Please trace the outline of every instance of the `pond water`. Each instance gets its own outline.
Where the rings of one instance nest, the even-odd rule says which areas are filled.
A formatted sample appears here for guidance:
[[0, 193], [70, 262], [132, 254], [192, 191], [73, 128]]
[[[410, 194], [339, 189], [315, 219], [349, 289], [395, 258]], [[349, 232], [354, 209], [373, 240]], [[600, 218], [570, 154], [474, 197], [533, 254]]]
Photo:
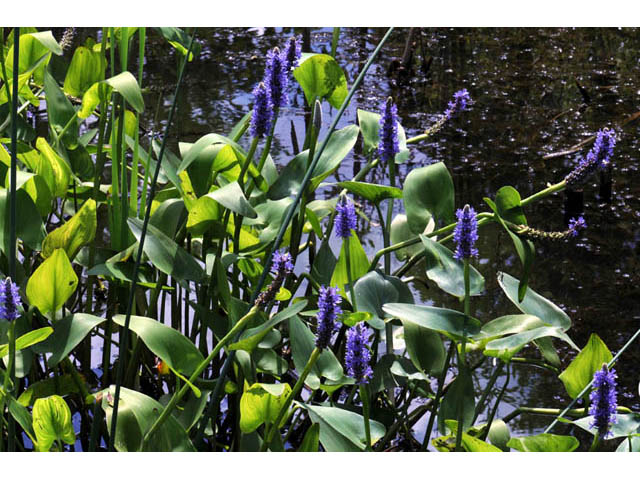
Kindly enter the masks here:
[[[400, 166], [400, 184], [411, 169], [443, 160], [453, 175], [457, 207], [469, 203], [478, 210], [486, 210], [482, 198], [493, 197], [500, 186], [513, 185], [524, 197], [562, 179], [590, 146], [578, 153], [546, 159], [547, 154], [568, 149], [605, 126], [613, 126], [640, 110], [640, 35], [636, 29], [474, 29], [424, 28], [413, 30], [413, 70], [406, 75], [388, 72], [402, 60], [409, 29], [395, 29], [341, 120], [339, 127], [355, 123], [358, 108], [377, 111], [389, 94], [397, 101], [400, 119], [408, 137], [422, 133], [442, 112], [455, 91], [466, 87], [474, 101], [473, 107], [429, 140], [412, 146], [410, 161]], [[640, 325], [640, 302], [638, 298], [640, 235], [640, 184], [638, 180], [639, 120], [620, 128], [613, 165], [613, 189], [610, 199], [600, 191], [598, 177], [584, 188], [583, 213], [589, 227], [577, 241], [538, 245], [530, 287], [562, 307], [574, 322], [569, 334], [578, 346], [584, 347], [591, 333], [597, 333], [615, 354]], [[202, 55], [187, 67], [184, 88], [178, 102], [178, 118], [171, 130], [173, 152], [177, 152], [177, 140], [192, 142], [210, 132], [226, 133], [247, 112], [252, 101], [251, 90], [262, 77], [267, 50], [282, 44], [289, 35], [302, 33], [302, 29], [280, 28], [231, 29], [198, 29], [197, 37], [202, 46]], [[495, 277], [500, 270], [519, 277], [520, 265], [509, 238], [494, 225], [482, 230], [479, 243], [480, 257], [476, 265], [486, 278], [486, 292], [471, 303], [476, 316], [485, 321], [509, 313], [518, 313], [499, 288]], [[553, 374], [533, 366], [515, 366], [498, 418], [519, 406], [562, 407], [570, 401], [561, 382]], [[147, 120], [146, 127], [158, 131], [164, 123], [175, 82], [177, 59], [163, 44], [149, 44], [143, 85], [151, 87], [147, 105], [160, 105], [154, 124]], [[350, 85], [386, 29], [342, 28], [336, 58], [345, 71]], [[300, 139], [304, 133], [304, 96], [298, 86], [291, 94], [289, 106], [282, 111], [277, 125], [274, 157], [281, 168], [294, 154], [291, 138], [292, 125]], [[640, 343], [627, 350], [616, 367], [621, 390], [618, 403], [638, 410], [638, 366]], [[545, 199], [525, 209], [529, 224], [545, 230], [565, 230], [564, 194]], [[455, 307], [450, 296], [416, 282], [411, 285], [418, 303]], [[536, 433], [542, 431], [551, 418], [522, 415], [509, 423], [513, 433]], [[343, 162], [332, 181], [350, 180], [366, 161], [357, 148]], [[383, 245], [380, 228], [361, 221], [361, 240], [370, 257]], [[311, 51], [330, 51], [332, 29], [309, 30]], [[494, 370], [489, 361], [476, 372], [475, 381], [483, 385]], [[556, 341], [564, 368], [576, 354], [560, 342]], [[387, 175], [379, 169], [370, 172], [365, 181], [381, 182]], [[335, 196], [336, 189], [326, 188], [318, 192], [316, 198]], [[363, 205], [364, 212], [376, 222], [377, 216], [372, 205]], [[324, 104], [325, 125], [336, 111]], [[424, 276], [424, 268], [419, 263], [409, 275]], [[496, 390], [504, 384], [504, 375], [496, 382]]]

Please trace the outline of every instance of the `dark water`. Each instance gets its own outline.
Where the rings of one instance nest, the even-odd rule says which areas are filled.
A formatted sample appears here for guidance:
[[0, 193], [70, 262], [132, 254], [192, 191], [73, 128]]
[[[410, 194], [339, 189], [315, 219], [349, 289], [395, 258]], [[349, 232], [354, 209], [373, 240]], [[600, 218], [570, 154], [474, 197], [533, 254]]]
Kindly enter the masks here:
[[[483, 196], [493, 197], [502, 185], [513, 185], [524, 197], [564, 178], [581, 155], [576, 154], [544, 160], [546, 154], [567, 149], [606, 126], [612, 126], [640, 109], [640, 35], [637, 29], [414, 29], [413, 71], [405, 77], [387, 74], [389, 67], [402, 57], [409, 29], [397, 29], [371, 69], [338, 126], [355, 123], [357, 108], [377, 111], [389, 94], [397, 102], [402, 124], [409, 136], [417, 135], [436, 120], [455, 91], [467, 87], [475, 103], [472, 108], [427, 142], [411, 146], [411, 159], [400, 167], [400, 183], [411, 169], [443, 160], [452, 174], [456, 190], [456, 207], [468, 203], [484, 211]], [[598, 178], [584, 188], [584, 215], [589, 227], [578, 241], [561, 244], [539, 245], [529, 286], [564, 309], [574, 322], [569, 334], [579, 347], [585, 345], [590, 334], [596, 332], [615, 354], [640, 325], [640, 303], [636, 286], [640, 277], [638, 266], [640, 193], [638, 178], [639, 120], [621, 129], [613, 163], [613, 193], [610, 200], [600, 196]], [[194, 141], [209, 132], [226, 133], [250, 109], [252, 89], [262, 77], [267, 50], [281, 44], [300, 29], [198, 29], [203, 54], [187, 67], [185, 89], [179, 100], [178, 120], [172, 130], [174, 152], [178, 141]], [[481, 231], [479, 269], [486, 276], [486, 294], [473, 300], [475, 315], [484, 321], [509, 313], [520, 313], [502, 294], [495, 277], [500, 270], [519, 277], [520, 265], [510, 240], [494, 225]], [[499, 415], [503, 416], [518, 406], [563, 407], [569, 400], [561, 382], [551, 373], [533, 366], [515, 366]], [[167, 115], [176, 76], [176, 55], [168, 54], [165, 43], [150, 43], [143, 82], [152, 89], [146, 99], [148, 106], [160, 102], [156, 123], [147, 118], [148, 127], [158, 129]], [[342, 28], [337, 58], [351, 83], [384, 33], [383, 29]], [[280, 167], [293, 157], [291, 120], [300, 139], [304, 132], [304, 96], [297, 87], [278, 121], [274, 158]], [[558, 194], [526, 208], [529, 224], [545, 230], [565, 230], [564, 194]], [[622, 392], [618, 404], [639, 409], [637, 364], [640, 351], [639, 344], [626, 351], [616, 367]], [[455, 302], [432, 285], [429, 289], [413, 284], [417, 302], [457, 308]], [[523, 415], [509, 423], [513, 433], [540, 432], [552, 419]], [[357, 151], [347, 156], [333, 180], [350, 180], [366, 160]], [[361, 223], [362, 241], [370, 256], [383, 245], [380, 227]], [[332, 29], [312, 29], [310, 36], [312, 52], [329, 51]], [[492, 373], [491, 362], [485, 362], [475, 377], [480, 387]], [[557, 340], [564, 368], [576, 354]], [[365, 181], [387, 182], [385, 171], [372, 171]], [[336, 190], [329, 188], [319, 191], [316, 198], [335, 196]], [[372, 206], [364, 205], [364, 212], [374, 220], [378, 219]], [[325, 105], [325, 123], [336, 112]], [[425, 276], [420, 264], [411, 274]], [[504, 376], [496, 384], [501, 388]]]

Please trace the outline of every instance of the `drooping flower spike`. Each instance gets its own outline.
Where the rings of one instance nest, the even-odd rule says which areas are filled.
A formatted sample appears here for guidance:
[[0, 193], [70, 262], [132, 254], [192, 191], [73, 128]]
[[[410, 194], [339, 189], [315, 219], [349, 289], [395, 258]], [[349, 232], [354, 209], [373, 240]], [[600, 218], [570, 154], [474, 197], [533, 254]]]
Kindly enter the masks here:
[[335, 218], [335, 227], [337, 235], [342, 238], [347, 238], [352, 235], [351, 230], [357, 228], [357, 218], [354, 204], [346, 197], [342, 197], [336, 205], [337, 214]]
[[7, 277], [4, 281], [0, 282], [0, 318], [9, 321], [14, 321], [20, 316], [19, 309], [21, 302], [18, 286], [12, 282], [11, 278]]
[[275, 251], [272, 256], [271, 273], [275, 275], [274, 279], [267, 289], [260, 293], [256, 299], [255, 304], [260, 307], [264, 307], [274, 300], [278, 292], [282, 286], [287, 275], [292, 273], [294, 268], [291, 255], [287, 252]]
[[299, 36], [293, 36], [288, 39], [285, 49], [282, 53], [283, 59], [286, 73], [290, 71], [298, 66], [298, 62], [301, 56], [302, 46], [301, 40]]
[[261, 137], [265, 135], [269, 132], [273, 115], [273, 104], [271, 100], [270, 92], [264, 83], [260, 82], [253, 90], [254, 102], [253, 110], [250, 127], [250, 132], [253, 137]]
[[453, 257], [458, 260], [463, 260], [468, 259], [473, 256], [478, 257], [479, 253], [475, 245], [478, 238], [477, 229], [477, 222], [476, 213], [474, 209], [467, 204], [463, 209], [458, 209], [456, 213], [457, 221], [454, 231], [454, 240], [457, 246]]
[[592, 385], [593, 389], [590, 395], [591, 404], [589, 413], [594, 416], [590, 427], [597, 429], [599, 437], [603, 439], [611, 434], [610, 429], [612, 424], [617, 423], [617, 397], [616, 390], [617, 386], [616, 381], [617, 376], [615, 370], [608, 370], [607, 366], [605, 363], [601, 370], [595, 372], [594, 376], [594, 380]]
[[586, 222], [582, 216], [570, 219], [568, 227], [569, 235], [573, 237], [577, 237], [580, 230], [586, 229], [587, 225]]
[[446, 119], [450, 119], [459, 113], [467, 109], [468, 105], [471, 101], [471, 98], [466, 88], [454, 93], [453, 100], [448, 103], [448, 107], [443, 114]]
[[357, 384], [366, 384], [373, 373], [369, 364], [371, 359], [371, 354], [368, 347], [367, 336], [367, 327], [361, 322], [347, 331], [347, 339], [345, 359], [345, 363], [347, 370], [347, 374], [351, 377], [355, 379]]
[[616, 142], [615, 131], [607, 129], [602, 129], [597, 132], [596, 139], [592, 148], [585, 157], [582, 158], [576, 168], [565, 177], [566, 184], [569, 188], [578, 186], [582, 184], [594, 173], [607, 167], [610, 163]]
[[378, 152], [381, 162], [393, 161], [395, 155], [399, 152], [398, 131], [397, 107], [393, 102], [390, 96], [383, 105], [380, 121]]
[[276, 46], [273, 50], [267, 53], [267, 61], [265, 71], [265, 77], [264, 82], [269, 90], [274, 108], [285, 106], [288, 100], [286, 94], [288, 86], [288, 71], [286, 68], [285, 61], [279, 49]]
[[580, 231], [587, 228], [586, 222], [582, 216], [570, 219], [567, 230], [563, 231], [552, 231], [550, 232], [537, 229], [526, 225], [514, 226], [513, 229], [518, 235], [535, 241], [559, 241], [566, 240], [570, 238], [576, 238], [579, 234]]
[[316, 346], [321, 350], [328, 347], [336, 325], [335, 321], [337, 317], [342, 311], [340, 306], [341, 298], [336, 287], [329, 287], [321, 286], [319, 293], [318, 304], [319, 310], [317, 316], [318, 323], [317, 327]]

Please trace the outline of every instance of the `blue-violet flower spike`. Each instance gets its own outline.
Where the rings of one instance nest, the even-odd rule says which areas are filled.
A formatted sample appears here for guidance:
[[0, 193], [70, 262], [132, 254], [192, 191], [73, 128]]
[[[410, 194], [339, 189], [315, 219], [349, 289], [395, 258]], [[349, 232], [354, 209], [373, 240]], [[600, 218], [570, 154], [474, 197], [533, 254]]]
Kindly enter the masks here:
[[476, 213], [474, 209], [467, 204], [463, 209], [458, 209], [456, 215], [458, 220], [454, 231], [454, 240], [457, 246], [456, 250], [454, 254], [454, 258], [460, 260], [468, 259], [473, 256], [478, 257], [479, 253], [477, 249], [474, 245], [478, 238], [477, 229], [477, 222]]
[[356, 380], [356, 383], [361, 384], [368, 383], [368, 379], [372, 376], [373, 372], [369, 364], [371, 356], [367, 343], [367, 329], [362, 322], [349, 329], [347, 333], [347, 339], [345, 361], [348, 375]]
[[444, 115], [448, 120], [457, 114], [467, 109], [468, 104], [472, 101], [466, 88], [456, 92], [453, 97], [453, 101], [448, 102], [448, 108], [445, 110]]
[[337, 214], [335, 220], [335, 226], [337, 235], [343, 239], [351, 236], [351, 230], [356, 229], [357, 221], [355, 206], [347, 199], [345, 198], [336, 204], [336, 208]]
[[319, 310], [317, 316], [318, 323], [317, 327], [316, 346], [321, 350], [328, 347], [336, 325], [335, 321], [337, 317], [342, 311], [340, 306], [341, 298], [336, 287], [329, 287], [321, 286], [319, 293], [318, 304]]
[[4, 281], [0, 282], [0, 318], [10, 321], [14, 321], [19, 317], [19, 313], [18, 309], [21, 302], [18, 286], [13, 283], [11, 279], [8, 276]]
[[250, 132], [253, 137], [261, 137], [269, 132], [273, 115], [273, 105], [271, 100], [270, 93], [265, 84], [261, 82], [257, 85], [253, 91], [254, 101], [253, 112], [250, 127]]
[[264, 81], [270, 92], [274, 108], [285, 106], [288, 100], [286, 95], [288, 84], [288, 77], [284, 59], [276, 46], [272, 51], [268, 52], [265, 73], [265, 77]]
[[292, 257], [290, 253], [286, 252], [277, 251], [273, 253], [271, 271], [274, 275], [287, 274], [293, 272], [294, 266], [292, 262]]
[[570, 219], [568, 227], [569, 227], [569, 234], [573, 237], [577, 237], [580, 230], [585, 229], [587, 226], [586, 222], [582, 216], [581, 216], [576, 219], [574, 218]]
[[593, 389], [590, 395], [591, 404], [589, 413], [594, 416], [590, 427], [598, 429], [598, 434], [602, 439], [611, 434], [610, 429], [611, 424], [617, 423], [616, 413], [617, 409], [616, 380], [617, 376], [615, 370], [608, 370], [605, 363], [601, 370], [595, 372], [592, 386]]
[[298, 60], [300, 59], [301, 55], [302, 46], [300, 38], [297, 36], [291, 36], [288, 40], [285, 48], [282, 55], [285, 65], [285, 71], [288, 72], [292, 69], [298, 67]]
[[577, 186], [584, 183], [589, 177], [597, 171], [603, 169], [608, 166], [611, 160], [616, 141], [615, 135], [615, 131], [607, 129], [603, 129], [597, 132], [596, 139], [592, 148], [580, 161], [574, 170], [565, 177], [566, 184], [569, 188]]
[[379, 134], [379, 138], [378, 151], [381, 162], [394, 161], [395, 155], [399, 152], [398, 133], [398, 128], [397, 107], [393, 102], [390, 96], [383, 105], [381, 117], [379, 123], [380, 127]]

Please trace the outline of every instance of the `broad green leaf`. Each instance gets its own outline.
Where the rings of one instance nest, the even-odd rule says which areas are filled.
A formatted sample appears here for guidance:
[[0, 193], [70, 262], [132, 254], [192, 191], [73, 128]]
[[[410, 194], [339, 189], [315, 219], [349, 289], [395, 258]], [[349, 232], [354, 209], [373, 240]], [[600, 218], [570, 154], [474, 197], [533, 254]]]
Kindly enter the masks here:
[[398, 303], [414, 303], [413, 296], [408, 286], [398, 278], [386, 275], [379, 271], [375, 270], [368, 273], [357, 280], [354, 286], [354, 291], [358, 308], [361, 311], [369, 312], [375, 316], [368, 322], [371, 326], [378, 329], [384, 328], [383, 319], [390, 317], [381, 309], [385, 303], [397, 302]]
[[106, 60], [103, 54], [85, 46], [79, 46], [75, 51], [65, 77], [63, 89], [68, 94], [77, 97], [81, 97], [94, 83], [98, 82], [103, 78], [106, 67]]
[[575, 437], [571, 436], [557, 435], [544, 433], [538, 435], [523, 437], [514, 437], [509, 440], [507, 446], [522, 452], [571, 452], [575, 450], [579, 447], [579, 442]]
[[32, 407], [37, 399], [55, 395], [65, 396], [71, 394], [79, 394], [80, 392], [75, 380], [71, 374], [63, 374], [53, 377], [49, 377], [31, 384], [28, 387], [18, 398], [18, 402], [25, 407]]
[[256, 212], [247, 200], [240, 186], [237, 182], [232, 182], [219, 189], [218, 189], [206, 195], [213, 199], [228, 209], [242, 216], [250, 218], [256, 218], [257, 216]]
[[[156, 268], [180, 281], [191, 281], [200, 282], [204, 277], [204, 271], [201, 265], [197, 262], [195, 258], [188, 253], [158, 229], [152, 225], [148, 225], [147, 235], [144, 244], [144, 251]], [[142, 220], [134, 218], [129, 218], [127, 222], [134, 236], [139, 241], [141, 237], [142, 227]]]
[[[246, 223], [261, 228], [259, 236], [260, 242], [264, 244], [269, 243], [275, 239], [281, 227], [287, 212], [293, 201], [289, 196], [280, 200], [273, 201], [268, 199], [264, 202], [257, 205], [255, 208], [258, 218], [253, 222], [246, 221]], [[289, 226], [284, 239], [290, 234], [290, 228]], [[307, 208], [307, 212], [311, 211]]]
[[[325, 450], [329, 452], [354, 452], [363, 451], [366, 447], [366, 437], [364, 427], [364, 420], [362, 416], [356, 413], [336, 407], [307, 405], [300, 405], [309, 411], [309, 415], [313, 423], [318, 423], [320, 427], [319, 439]], [[370, 420], [370, 428], [372, 445], [384, 436], [386, 430], [384, 425], [374, 420]]]
[[[46, 234], [44, 224], [36, 206], [26, 191], [19, 189], [16, 193], [16, 216], [17, 220], [16, 231], [17, 237], [23, 241], [26, 245], [35, 250], [39, 249]], [[0, 188], [0, 250], [7, 255], [9, 250], [10, 228], [10, 212], [9, 191], [5, 189]]]
[[[29, 332], [17, 338], [15, 344], [16, 351], [22, 350], [43, 341], [53, 333], [53, 329], [50, 327], [43, 327]], [[6, 356], [9, 352], [9, 344], [0, 345], [0, 357]]]
[[228, 350], [243, 350], [252, 352], [272, 330], [279, 323], [299, 313], [308, 305], [305, 299], [290, 306], [273, 316], [270, 320], [259, 326], [254, 328], [248, 329], [243, 333], [238, 341], [229, 345]]
[[[47, 109], [49, 124], [50, 128], [55, 131], [58, 136], [66, 129], [61, 139], [65, 146], [69, 148], [73, 148], [77, 145], [79, 132], [75, 109], [60, 87], [55, 79], [45, 69], [44, 76], [44, 88], [47, 101]], [[66, 128], [68, 123], [72, 124]]]
[[311, 275], [318, 284], [326, 285], [330, 284], [331, 280], [337, 261], [336, 257], [334, 255], [328, 242], [322, 242], [311, 269]]
[[473, 382], [470, 374], [466, 368], [457, 376], [443, 397], [441, 405], [438, 411], [438, 429], [443, 435], [448, 433], [445, 421], [449, 419], [454, 420], [458, 419], [459, 408], [462, 408], [463, 414], [462, 418], [463, 422], [463, 431], [466, 431], [472, 424], [475, 411], [475, 403]]
[[561, 339], [570, 344], [573, 348], [578, 349], [568, 336], [561, 328], [555, 327], [540, 327], [513, 335], [490, 341], [486, 346], [484, 351], [484, 355], [497, 357], [505, 362], [509, 362], [514, 355], [523, 348], [526, 344], [538, 339], [546, 337], [556, 337]]
[[82, 206], [75, 215], [61, 226], [49, 233], [43, 242], [41, 255], [45, 258], [49, 257], [55, 249], [64, 249], [69, 258], [73, 259], [81, 247], [92, 242], [95, 237], [97, 226], [96, 203], [93, 199], [88, 199]]
[[113, 77], [93, 84], [83, 95], [81, 108], [78, 112], [78, 117], [82, 119], [87, 118], [92, 114], [101, 101], [109, 101], [112, 91], [114, 90], [121, 94], [129, 104], [136, 112], [141, 113], [144, 111], [144, 103], [140, 88], [136, 79], [130, 72], [126, 71]]
[[59, 441], [69, 444], [75, 444], [75, 434], [71, 420], [71, 412], [68, 405], [60, 396], [55, 395], [45, 398], [41, 398], [35, 401], [32, 412], [33, 418], [33, 427], [37, 441], [37, 447], [39, 451], [49, 451], [54, 442]]
[[[122, 387], [120, 394], [117, 422], [117, 433], [114, 442], [116, 450], [133, 452], [141, 450], [143, 434], [147, 432], [158, 418], [164, 407], [157, 401], [141, 393]], [[191, 452], [195, 450], [185, 430], [173, 415], [169, 415], [165, 423], [160, 426], [150, 441], [147, 451], [180, 452]], [[111, 385], [109, 389], [102, 391], [102, 407], [106, 415], [106, 423], [110, 434], [115, 387]]]
[[356, 312], [347, 312], [343, 313], [338, 316], [337, 320], [342, 323], [348, 327], [352, 327], [356, 325], [361, 322], [367, 321], [371, 321], [374, 315], [365, 311], [358, 311]]
[[56, 249], [34, 272], [29, 279], [27, 285], [26, 292], [30, 305], [36, 307], [44, 314], [58, 311], [73, 293], [76, 289], [78, 284], [78, 279], [64, 250], [62, 249]]
[[[364, 146], [363, 150], [365, 155], [377, 148], [379, 143], [380, 114], [357, 109], [358, 123], [362, 132]], [[409, 151], [406, 144], [406, 134], [403, 127], [398, 122], [398, 135], [399, 151], [395, 157], [395, 164], [404, 163], [409, 157]]]
[[466, 316], [465, 314], [457, 311], [436, 307], [421, 305], [415, 305], [400, 303], [388, 303], [383, 306], [383, 310], [388, 314], [405, 322], [411, 322], [423, 327], [439, 332], [456, 341], [467, 338], [467, 341], [480, 331], [481, 323], [475, 318]]
[[36, 141], [36, 147], [40, 154], [40, 160], [35, 167], [30, 165], [30, 169], [43, 176], [53, 196], [65, 198], [68, 186], [71, 180], [72, 174], [70, 167], [64, 159], [60, 157], [44, 138], [40, 137]]
[[[505, 223], [501, 216], [499, 208], [493, 201], [485, 197], [484, 200], [494, 212], [495, 219], [503, 226], [512, 240], [519, 258], [523, 266], [523, 270], [522, 277], [518, 285], [517, 298], [519, 302], [523, 302], [528, 286], [528, 281], [535, 255], [535, 246], [531, 240], [521, 238], [510, 229]], [[507, 212], [511, 217], [520, 220], [517, 209], [515, 211], [512, 206]], [[514, 201], [514, 198], [509, 199]]]
[[[24, 190], [32, 200], [41, 216], [47, 216], [51, 211], [53, 198], [49, 187], [43, 177], [37, 174], [18, 170], [16, 173], [16, 188]], [[10, 186], [10, 171], [7, 169], [7, 177], [5, 185]], [[0, 156], [4, 150], [0, 148]]]
[[[610, 430], [611, 436], [606, 437], [610, 439], [625, 437], [639, 432], [640, 426], [640, 414], [636, 413], [629, 414], [616, 414], [617, 423], [611, 425]], [[592, 416], [589, 416], [570, 422], [585, 430], [593, 435], [597, 435], [597, 430], [598, 429], [591, 427], [594, 417]]]
[[407, 218], [411, 231], [415, 234], [423, 233], [433, 215], [437, 222], [451, 223], [454, 218], [454, 187], [452, 178], [444, 163], [439, 162], [427, 166], [411, 170], [405, 180], [403, 188], [403, 197]]
[[[452, 295], [459, 297], [464, 297], [465, 293], [464, 282], [464, 262], [454, 259], [454, 253], [444, 246], [428, 237], [420, 235], [421, 240], [424, 247], [426, 264], [426, 271], [427, 277], [433, 281], [444, 291]], [[471, 265], [469, 265], [470, 289], [470, 295], [475, 296], [480, 295], [484, 290], [484, 277]]]
[[[156, 27], [155, 30], [159, 32], [181, 55], [185, 56], [189, 48], [191, 37], [186, 32], [179, 28], [171, 27]], [[194, 57], [198, 56], [202, 46], [196, 41], [194, 41], [191, 52], [187, 61], [192, 61]]]
[[[271, 424], [276, 420], [280, 410], [284, 405], [291, 392], [291, 388], [289, 384], [271, 384], [255, 383], [249, 387], [245, 383], [245, 390], [240, 400], [240, 417], [239, 426], [243, 433], [251, 433], [264, 423]], [[286, 415], [281, 422], [280, 429], [286, 421]]]
[[402, 198], [402, 192], [399, 188], [383, 185], [352, 181], [345, 181], [337, 183], [340, 187], [346, 189], [350, 192], [363, 198], [375, 204], [377, 204], [383, 200], [391, 198]]
[[446, 352], [440, 335], [436, 332], [412, 322], [403, 321], [404, 333], [404, 339], [409, 357], [416, 368], [433, 376], [440, 375], [444, 367], [446, 356]]
[[474, 340], [482, 340], [498, 338], [510, 334], [519, 333], [541, 327], [546, 326], [539, 318], [532, 315], [524, 314], [519, 315], [508, 315], [497, 318], [488, 322], [482, 326], [480, 332], [474, 336]]
[[486, 442], [470, 435], [466, 433], [462, 433], [462, 445], [464, 449], [468, 452], [503, 452], [500, 448]]
[[308, 105], [313, 105], [314, 100], [325, 98], [334, 108], [340, 108], [348, 93], [346, 78], [342, 69], [332, 56], [325, 54], [313, 54], [303, 56], [299, 66], [293, 71], [293, 75], [303, 89]]
[[352, 235], [347, 241], [343, 241], [338, 261], [331, 278], [330, 284], [338, 287], [341, 295], [348, 300], [347, 292], [349, 291], [349, 278], [347, 270], [347, 254], [346, 250], [348, 245], [350, 256], [350, 266], [351, 280], [355, 283], [361, 277], [367, 273], [370, 265], [366, 254], [361, 244], [359, 239], [356, 235]]
[[[138, 336], [151, 351], [171, 368], [184, 375], [190, 376], [204, 360], [203, 355], [191, 341], [180, 332], [151, 318], [139, 316], [131, 316], [129, 328]], [[125, 315], [114, 315], [113, 321], [122, 327], [125, 322]]]
[[565, 331], [571, 326], [571, 320], [562, 310], [550, 301], [529, 288], [528, 288], [525, 296], [522, 301], [518, 301], [518, 280], [503, 272], [498, 273], [498, 282], [501, 287], [507, 296], [523, 313], [533, 315], [539, 318], [546, 324], [560, 328]]
[[374, 393], [406, 386], [408, 380], [419, 381], [430, 381], [424, 373], [419, 371], [407, 357], [391, 354], [386, 354], [378, 359], [374, 367], [374, 371], [373, 376], [370, 382], [370, 390]]
[[8, 396], [8, 409], [11, 414], [14, 418], [27, 434], [35, 444], [36, 438], [35, 433], [33, 429], [33, 421], [31, 413], [27, 409], [27, 408], [14, 399], [13, 396]]
[[631, 436], [630, 438], [626, 438], [620, 442], [615, 452], [640, 452], [640, 436]]
[[594, 373], [602, 368], [603, 363], [609, 363], [613, 357], [611, 353], [599, 336], [592, 333], [585, 348], [579, 353], [565, 370], [558, 377], [563, 383], [571, 398], [576, 398], [580, 393], [593, 379]]
[[201, 235], [209, 229], [213, 223], [221, 219], [221, 209], [219, 203], [208, 195], [203, 195], [190, 207], [187, 222], [187, 229], [194, 235]]
[[[410, 240], [415, 239], [416, 235], [410, 230], [406, 215], [402, 214], [398, 214], [394, 218], [391, 224], [390, 231], [390, 239], [391, 245], [393, 245]], [[404, 261], [416, 254], [424, 250], [423, 246], [419, 241], [413, 245], [395, 250], [395, 256], [400, 261]], [[424, 231], [425, 234], [431, 233], [435, 227], [435, 223], [432, 217]]]
[[52, 356], [48, 358], [47, 362], [50, 368], [54, 367], [70, 353], [90, 332], [94, 328], [105, 321], [107, 319], [84, 313], [78, 313], [69, 315], [54, 324], [53, 334], [43, 342], [33, 348], [37, 353], [52, 352]]
[[527, 221], [521, 206], [521, 198], [519, 192], [514, 188], [510, 186], [504, 186], [497, 191], [495, 203], [501, 218], [517, 225], [527, 225]]
[[319, 445], [319, 441], [320, 423], [313, 423], [306, 432], [304, 437], [297, 451], [300, 452], [318, 452]]
[[[352, 149], [357, 140], [359, 129], [356, 125], [350, 125], [334, 132], [313, 171], [309, 191], [313, 191], [324, 179], [337, 169], [342, 161]], [[277, 180], [269, 189], [267, 196], [274, 201], [299, 193], [309, 162], [307, 149], [294, 157], [280, 173]]]

